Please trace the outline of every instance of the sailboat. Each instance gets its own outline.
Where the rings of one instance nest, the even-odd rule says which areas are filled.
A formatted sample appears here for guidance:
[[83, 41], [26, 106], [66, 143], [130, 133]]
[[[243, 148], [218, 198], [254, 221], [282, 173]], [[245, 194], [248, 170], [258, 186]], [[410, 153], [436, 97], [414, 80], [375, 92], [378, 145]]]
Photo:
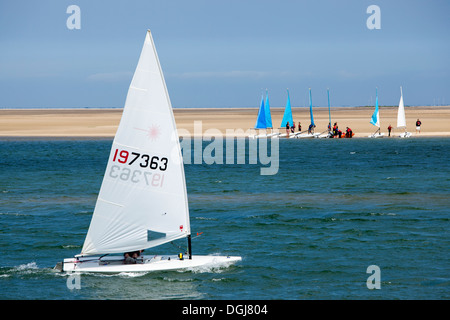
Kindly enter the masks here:
[[[65, 272], [104, 272], [108, 273], [127, 272], [140, 272], [187, 269], [196, 267], [229, 265], [241, 260], [239, 256], [192, 255], [191, 233], [188, 204], [182, 156], [173, 113], [167, 89], [150, 30], [148, 29], [137, 67], [130, 85], [121, 120], [113, 142], [105, 173], [92, 218], [81, 253], [72, 258], [67, 258], [56, 265], [55, 269]], [[187, 251], [178, 255], [146, 255], [141, 251], [183, 238], [187, 238]], [[125, 258], [124, 252], [137, 256]]]
[[327, 130], [323, 132], [319, 135], [319, 138], [333, 138], [334, 136], [331, 129], [331, 114], [330, 101], [329, 88], [327, 88], [328, 106], [329, 120], [329, 124]]
[[309, 130], [303, 131], [295, 135], [295, 138], [310, 138], [317, 137], [321, 134], [319, 133], [314, 133], [314, 129], [316, 126], [314, 120], [312, 106], [312, 97], [311, 90], [309, 87], [309, 92], [310, 112], [310, 125], [308, 129]]
[[368, 136], [371, 138], [379, 138], [384, 136], [384, 133], [381, 133], [380, 126], [380, 122], [378, 100], [377, 87], [376, 89], [376, 103], [374, 113], [373, 113], [371, 118], [370, 123], [379, 128], [371, 135]]
[[[280, 126], [281, 130], [285, 129], [287, 124], [289, 123], [289, 127], [291, 128], [294, 124], [290, 99], [289, 91], [287, 88], [287, 100], [282, 120]], [[283, 133], [278, 136], [280, 137], [286, 137], [289, 135], [285, 132], [283, 132]], [[295, 132], [294, 134], [289, 133], [290, 138], [295, 136]]]
[[[266, 89], [266, 100], [264, 104], [264, 98], [262, 94], [260, 106], [258, 113], [257, 120], [254, 127], [255, 130], [265, 129], [267, 133], [261, 134], [254, 134], [249, 136], [252, 138], [259, 138], [270, 137], [278, 135], [279, 133], [273, 131], [271, 115], [269, 101], [268, 91]], [[267, 129], [272, 129], [272, 132], [270, 133], [267, 132]]]
[[[261, 97], [260, 109], [259, 107], [257, 119], [255, 124], [254, 129], [256, 129], [258, 133], [259, 131], [259, 129], [265, 129], [267, 128], [265, 116], [264, 99], [263, 94]], [[265, 134], [263, 135], [264, 134], [259, 135], [255, 134], [251, 136], [253, 138], [265, 136]]]
[[402, 138], [407, 138], [411, 136], [411, 133], [406, 131], [406, 122], [404, 106], [402, 91], [402, 87], [400, 87], [401, 93], [401, 95], [398, 109], [397, 120], [397, 128], [402, 128], [405, 130], [398, 136]]

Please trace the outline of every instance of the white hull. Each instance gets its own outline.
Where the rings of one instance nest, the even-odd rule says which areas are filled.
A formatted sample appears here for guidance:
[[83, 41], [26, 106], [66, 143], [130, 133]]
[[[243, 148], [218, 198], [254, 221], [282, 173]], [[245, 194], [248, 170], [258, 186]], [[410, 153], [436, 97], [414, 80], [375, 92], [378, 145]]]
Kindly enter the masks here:
[[367, 136], [370, 138], [383, 138], [385, 134], [383, 133], [376, 133], [371, 135]]
[[179, 270], [203, 267], [219, 267], [228, 266], [242, 260], [239, 256], [192, 256], [192, 260], [187, 257], [181, 260], [175, 255], [166, 255], [164, 256], [143, 256], [139, 263], [133, 264], [124, 264], [122, 256], [116, 256], [72, 258], [64, 259], [64, 262], [57, 265], [55, 269], [65, 272], [84, 272], [93, 273], [97, 272], [106, 273], [137, 272], [165, 271], [170, 270]]
[[312, 134], [308, 133], [303, 133], [301, 134], [294, 135], [296, 136], [294, 137], [298, 139], [303, 138], [315, 138], [319, 136], [320, 134], [321, 133], [316, 133]]
[[411, 134], [410, 132], [404, 132], [400, 134], [399, 137], [402, 138], [408, 138], [412, 135]]
[[256, 139], [263, 138], [276, 137], [280, 135], [280, 134], [276, 132], [274, 133], [265, 134], [253, 135], [249, 135], [249, 138]]

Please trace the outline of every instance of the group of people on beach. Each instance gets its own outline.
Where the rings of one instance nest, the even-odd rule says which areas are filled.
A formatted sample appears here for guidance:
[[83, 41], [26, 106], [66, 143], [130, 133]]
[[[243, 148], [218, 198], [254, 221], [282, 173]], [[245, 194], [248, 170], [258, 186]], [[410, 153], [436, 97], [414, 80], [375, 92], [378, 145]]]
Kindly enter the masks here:
[[[343, 133], [338, 127], [337, 122], [335, 122], [333, 127], [331, 130], [331, 124], [330, 122], [328, 126], [328, 130], [330, 133], [331, 137], [337, 137], [341, 138]], [[288, 137], [290, 133], [295, 133], [295, 121], [291, 127], [288, 121], [286, 127], [286, 133]], [[352, 130], [348, 127], [346, 127], [345, 136], [346, 138], [350, 138], [354, 135], [353, 134]], [[314, 134], [314, 129], [315, 131], [316, 125], [314, 124], [310, 124], [308, 128], [308, 134]], [[302, 129], [301, 122], [298, 122], [298, 132], [301, 132]]]
[[[335, 122], [333, 126], [333, 128], [331, 128], [331, 124], [330, 122], [328, 126], [328, 130], [330, 133], [330, 137], [337, 137], [341, 138], [343, 134], [343, 133], [338, 127], [337, 122]], [[288, 137], [290, 133], [295, 133], [295, 127], [296, 129], [295, 121], [291, 127], [288, 121], [286, 127], [286, 133]], [[348, 127], [346, 127], [345, 134], [345, 138], [352, 138], [353, 134], [352, 130]], [[422, 122], [418, 119], [417, 118], [416, 125], [416, 133], [420, 133], [421, 127]], [[308, 128], [308, 134], [314, 134], [314, 129], [316, 126], [312, 124], [310, 124]], [[388, 130], [388, 136], [391, 136], [392, 127], [389, 123]], [[302, 129], [301, 122], [298, 122], [298, 132], [301, 132]]]
[[[337, 122], [335, 122], [331, 131], [331, 123], [329, 123], [328, 128], [328, 130], [331, 134], [333, 138], [336, 137], [342, 138], [342, 135], [343, 133], [339, 128], [337, 124]], [[345, 138], [352, 138], [353, 136], [353, 132], [350, 127], [346, 127], [345, 134]]]
[[[294, 121], [291, 127], [289, 122], [289, 120], [286, 124], [286, 134], [289, 135], [289, 133], [295, 133], [295, 130], [296, 126]], [[301, 127], [301, 122], [298, 122], [298, 132], [301, 132], [302, 126]]]
[[[416, 126], [416, 133], [419, 133], [420, 135], [421, 125], [422, 123], [421, 122], [418, 118], [415, 124]], [[387, 129], [388, 129], [388, 136], [392, 135], [391, 134], [392, 127], [390, 123]]]
[[[287, 122], [286, 127], [286, 132], [288, 136], [290, 132], [291, 133], [295, 133], [295, 130], [296, 126], [294, 121], [292, 126], [290, 126], [289, 122]], [[310, 124], [308, 128], [308, 132], [309, 134], [313, 134], [314, 132], [314, 128], [317, 126], [314, 124]], [[298, 132], [301, 132], [302, 130], [301, 122], [298, 122]]]

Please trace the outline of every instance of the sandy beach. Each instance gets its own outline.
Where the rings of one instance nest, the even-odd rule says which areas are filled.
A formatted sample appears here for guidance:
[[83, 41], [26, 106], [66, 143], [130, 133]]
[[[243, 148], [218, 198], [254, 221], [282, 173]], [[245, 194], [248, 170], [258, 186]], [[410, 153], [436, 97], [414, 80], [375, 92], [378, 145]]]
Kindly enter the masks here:
[[[122, 109], [0, 109], [0, 137], [37, 137], [110, 138], [114, 136], [122, 114]], [[232, 136], [243, 137], [255, 132], [252, 128], [255, 125], [258, 109], [253, 108], [188, 109], [174, 108], [174, 114], [180, 136], [190, 135], [196, 137], [218, 136], [227, 134]], [[450, 136], [450, 106], [424, 107], [405, 107], [407, 126], [408, 131], [412, 133], [412, 137]], [[377, 129], [369, 123], [374, 107], [336, 107], [331, 109], [331, 117], [332, 123], [337, 122], [340, 130], [344, 131], [347, 126], [351, 128], [355, 134], [355, 138], [365, 138]], [[395, 136], [402, 131], [396, 128], [397, 107], [380, 107], [381, 131], [387, 135], [389, 123], [393, 128], [391, 135]], [[316, 132], [321, 132], [326, 130], [328, 123], [328, 108], [316, 107], [313, 112], [316, 125]], [[292, 108], [293, 116], [296, 126], [301, 122], [303, 130], [307, 129], [309, 122], [309, 108]], [[280, 124], [283, 116], [284, 108], [271, 108], [272, 119], [275, 130]], [[416, 133], [415, 122], [418, 118], [422, 121], [421, 134]]]

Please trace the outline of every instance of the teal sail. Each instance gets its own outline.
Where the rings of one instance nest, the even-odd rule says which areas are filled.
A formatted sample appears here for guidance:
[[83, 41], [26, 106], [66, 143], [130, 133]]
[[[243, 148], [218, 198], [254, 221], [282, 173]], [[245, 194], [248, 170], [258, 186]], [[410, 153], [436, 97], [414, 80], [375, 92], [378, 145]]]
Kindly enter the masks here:
[[331, 131], [331, 118], [330, 103], [329, 89], [327, 87], [328, 103], [329, 119], [329, 123], [328, 130]]
[[376, 97], [375, 110], [371, 118], [370, 123], [375, 126], [380, 127], [379, 118], [379, 110], [378, 101], [377, 88], [376, 91]]
[[266, 128], [273, 128], [272, 123], [270, 108], [269, 101], [268, 91], [266, 89], [266, 95], [265, 110], [265, 114]]
[[287, 89], [288, 98], [287, 96], [287, 101], [283, 117], [280, 127], [285, 129], [287, 122], [289, 122], [289, 126], [292, 127], [293, 125], [293, 118], [292, 113], [290, 99], [289, 92]]
[[311, 89], [309, 89], [309, 94], [310, 108], [310, 112], [311, 126], [313, 127], [315, 126], [313, 114], [312, 107], [312, 102]]
[[263, 94], [261, 98], [261, 102], [260, 106], [256, 123], [254, 128], [257, 129], [267, 129], [266, 120], [265, 113], [266, 115], [264, 104], [264, 99]]

